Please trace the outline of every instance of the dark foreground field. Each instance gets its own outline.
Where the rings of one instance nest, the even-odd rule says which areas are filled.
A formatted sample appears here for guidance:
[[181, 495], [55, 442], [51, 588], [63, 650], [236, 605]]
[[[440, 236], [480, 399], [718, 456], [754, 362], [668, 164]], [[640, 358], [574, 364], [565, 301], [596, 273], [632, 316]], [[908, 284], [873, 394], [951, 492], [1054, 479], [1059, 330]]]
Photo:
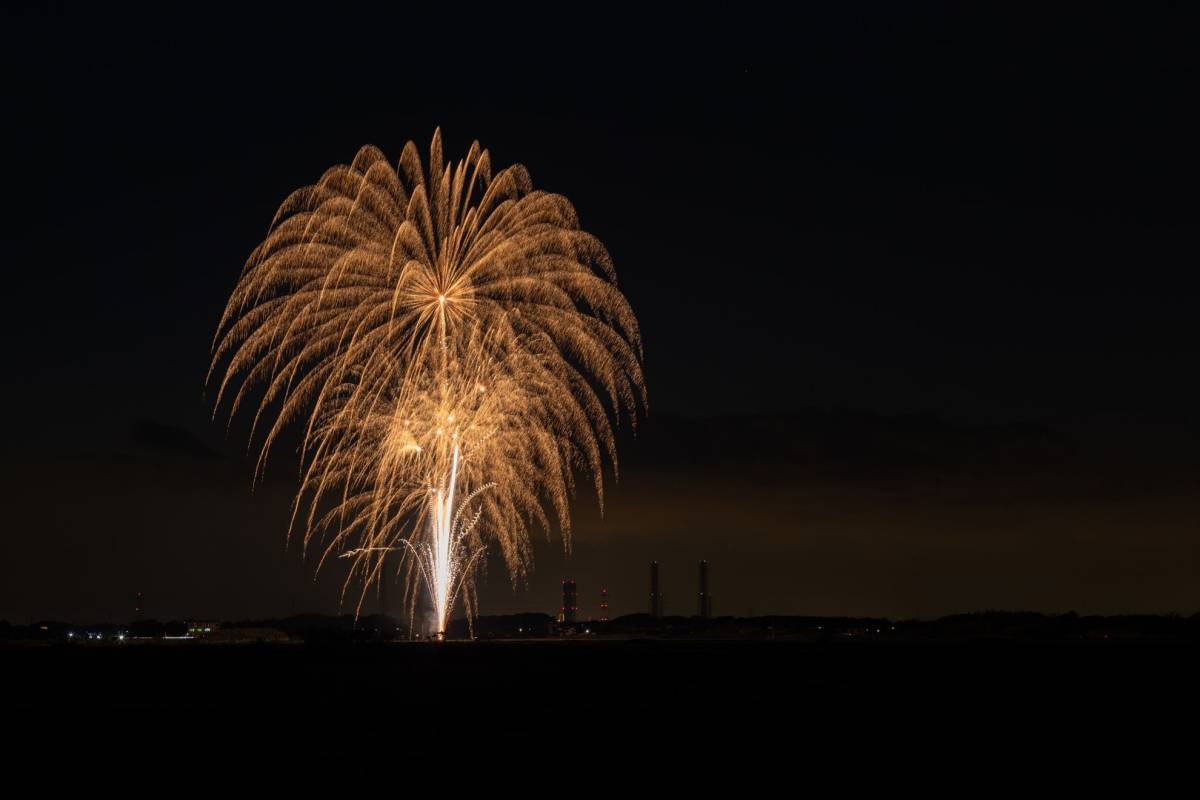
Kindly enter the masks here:
[[182, 708], [305, 709], [387, 703], [400, 705], [461, 702], [572, 707], [628, 701], [700, 708], [711, 705], [768, 709], [790, 704], [819, 712], [875, 709], [914, 710], [944, 708], [1003, 710], [1026, 706], [1104, 714], [1179, 712], [1195, 707], [1200, 649], [1193, 644], [1088, 642], [1066, 643], [810, 643], [775, 641], [590, 641], [308, 644], [131, 644], [120, 646], [17, 645], [0, 648], [3, 671], [11, 708]]

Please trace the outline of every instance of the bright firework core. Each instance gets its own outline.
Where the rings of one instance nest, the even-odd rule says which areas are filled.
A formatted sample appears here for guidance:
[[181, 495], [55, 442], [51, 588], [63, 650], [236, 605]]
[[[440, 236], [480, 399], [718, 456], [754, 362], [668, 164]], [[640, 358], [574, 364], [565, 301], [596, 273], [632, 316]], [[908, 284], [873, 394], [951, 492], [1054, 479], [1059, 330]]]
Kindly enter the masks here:
[[[489, 544], [501, 553], [515, 586], [532, 567], [529, 527], [558, 532], [569, 547], [569, 504], [578, 474], [587, 474], [603, 504], [602, 460], [617, 464], [612, 424], [624, 411], [630, 422], [646, 402], [636, 317], [618, 288], [609, 255], [599, 241], [579, 228], [575, 210], [563, 196], [534, 191], [525, 169], [517, 164], [492, 174], [490, 155], [474, 142], [463, 161], [443, 163], [440, 131], [434, 135], [427, 167], [410, 141], [394, 168], [375, 147], [363, 148], [351, 164], [331, 168], [317, 184], [295, 192], [282, 204], [270, 233], [249, 258], [218, 328], [210, 377], [221, 374], [217, 405], [231, 395], [231, 417], [257, 386], [262, 389], [251, 431], [267, 425], [258, 467], [288, 424], [303, 426], [302, 478], [293, 516], [307, 546], [319, 535], [326, 541], [318, 565], [331, 555], [353, 560], [344, 590], [359, 586], [358, 608], [375, 581], [402, 579], [410, 610], [422, 593], [428, 597], [441, 635], [458, 603], [471, 618], [475, 604], [474, 572]], [[401, 554], [396, 573], [384, 572], [389, 551]]]

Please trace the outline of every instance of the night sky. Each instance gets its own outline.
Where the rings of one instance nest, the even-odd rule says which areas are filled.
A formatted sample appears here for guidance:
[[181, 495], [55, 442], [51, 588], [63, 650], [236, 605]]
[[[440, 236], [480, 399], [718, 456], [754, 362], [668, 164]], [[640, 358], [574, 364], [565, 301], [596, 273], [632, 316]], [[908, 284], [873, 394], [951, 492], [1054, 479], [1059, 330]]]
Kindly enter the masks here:
[[984, 12], [968, 4], [923, 4], [919, 10], [818, 3], [803, 11], [745, 4], [583, 11], [564, 5], [429, 15], [352, 5], [303, 14], [294, 6], [157, 15], [55, 5], [4, 11], [6, 234], [4, 521], [0, 544], [0, 619], [126, 620], [141, 589], [149, 616], [241, 618], [338, 611], [339, 567], [320, 573], [283, 541], [297, 461], [282, 452], [253, 493], [244, 417], [227, 434], [203, 389], [212, 334], [241, 266], [284, 197], [370, 142], [396, 158], [408, 138], [426, 148], [437, 125], [456, 158], [477, 138], [500, 164], [525, 163], [537, 187], [568, 195], [586, 228], [606, 243], [643, 330], [651, 415], [622, 445], [621, 475], [601, 521], [590, 493], [576, 498], [574, 551], [540, 540], [532, 583], [513, 592], [499, 562], [489, 566], [481, 611], [556, 610], [559, 579], [576, 577], [584, 617], [605, 584], [616, 614], [645, 610], [647, 561], [663, 561], [667, 613], [694, 613], [695, 560], [711, 560], [716, 613], [926, 615], [991, 608], [1110, 613], [1200, 611], [1200, 383], [1196, 371], [1197, 178], [1194, 35], [1180, 4], [1141, 3], [1113, 15], [1090, 7]]

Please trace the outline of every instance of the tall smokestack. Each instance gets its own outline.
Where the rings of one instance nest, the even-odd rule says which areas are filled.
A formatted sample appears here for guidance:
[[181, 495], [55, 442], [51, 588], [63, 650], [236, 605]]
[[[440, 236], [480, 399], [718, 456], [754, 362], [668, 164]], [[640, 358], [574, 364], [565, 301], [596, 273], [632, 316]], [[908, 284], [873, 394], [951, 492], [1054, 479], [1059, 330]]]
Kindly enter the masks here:
[[705, 560], [699, 560], [699, 608], [698, 613], [701, 618], [709, 619], [712, 614], [712, 598], [709, 585], [709, 563]]
[[663, 597], [660, 586], [659, 563], [653, 560], [650, 564], [650, 610], [649, 612], [652, 617], [658, 618], [663, 615]]
[[379, 614], [386, 617], [389, 613], [388, 608], [388, 586], [391, 576], [388, 570], [387, 556], [386, 552], [383, 557], [380, 569], [379, 588]]
[[575, 624], [576, 618], [578, 608], [577, 603], [577, 588], [575, 579], [564, 579], [562, 582], [562, 599], [561, 622], [568, 624]]

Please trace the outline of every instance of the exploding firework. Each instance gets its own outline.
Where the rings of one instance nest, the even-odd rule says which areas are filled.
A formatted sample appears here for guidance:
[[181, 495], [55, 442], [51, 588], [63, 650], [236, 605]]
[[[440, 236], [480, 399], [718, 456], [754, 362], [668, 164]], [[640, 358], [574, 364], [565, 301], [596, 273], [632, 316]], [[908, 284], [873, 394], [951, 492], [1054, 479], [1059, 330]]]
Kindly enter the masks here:
[[258, 470], [281, 433], [293, 424], [302, 428], [301, 483], [292, 520], [307, 546], [316, 536], [327, 536], [321, 561], [334, 554], [354, 560], [345, 588], [359, 580], [363, 599], [373, 582], [383, 579], [387, 553], [398, 550], [410, 602], [426, 590], [441, 632], [458, 600], [470, 615], [476, 566], [489, 541], [496, 543], [515, 585], [531, 568], [530, 527], [558, 528], [569, 547], [569, 505], [577, 473], [588, 474], [603, 505], [602, 460], [617, 464], [612, 423], [645, 407], [640, 336], [634, 314], [619, 289], [608, 253], [596, 238], [580, 229], [572, 204], [561, 196], [533, 190], [526, 169], [516, 164], [492, 174], [490, 155], [475, 142], [457, 164], [443, 164], [440, 132], [435, 132], [427, 170], [410, 141], [395, 168], [373, 146], [361, 149], [351, 164], [333, 167], [313, 186], [296, 191], [280, 207], [267, 238], [250, 254], [215, 335], [210, 381], [220, 373], [217, 409], [228, 399], [230, 417], [247, 404], [254, 409], [251, 438], [262, 428]]

